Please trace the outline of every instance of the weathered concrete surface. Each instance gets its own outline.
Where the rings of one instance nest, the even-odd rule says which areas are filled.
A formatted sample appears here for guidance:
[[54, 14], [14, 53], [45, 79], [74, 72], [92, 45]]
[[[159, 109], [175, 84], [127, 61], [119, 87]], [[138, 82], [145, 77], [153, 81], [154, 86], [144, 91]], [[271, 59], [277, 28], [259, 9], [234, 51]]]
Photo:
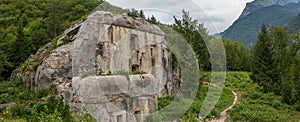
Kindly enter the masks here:
[[[58, 43], [63, 45], [51, 51], [51, 43], [40, 49], [38, 53], [27, 61], [32, 63], [32, 60], [41, 60], [40, 64], [35, 68], [31, 65], [25, 66], [15, 71], [13, 77], [21, 77], [30, 84], [33, 89], [44, 87], [49, 87], [54, 84], [57, 86], [58, 94], [63, 97], [66, 102], [68, 102], [72, 109], [77, 110], [85, 108], [98, 120], [107, 121], [115, 121], [118, 119], [123, 119], [127, 121], [140, 121], [143, 117], [141, 115], [156, 111], [155, 101], [157, 97], [177, 93], [179, 85], [178, 74], [172, 68], [172, 56], [170, 51], [167, 47], [164, 34], [159, 27], [152, 25], [141, 19], [135, 19], [121, 15], [115, 15], [107, 12], [97, 11], [88, 17], [86, 21], [66, 31], [62, 38], [59, 39]], [[114, 76], [117, 72], [132, 72], [137, 70], [144, 71], [148, 75], [131, 75], [126, 77], [118, 76]], [[99, 72], [107, 73], [111, 72], [112, 76], [99, 76]], [[63, 42], [65, 39], [74, 41], [70, 43]], [[97, 118], [101, 116], [101, 119]]]
[[89, 72], [116, 72], [124, 70], [127, 71], [141, 70], [154, 75], [159, 82], [159, 96], [163, 96], [177, 92], [173, 87], [173, 83], [174, 79], [172, 67], [172, 56], [166, 45], [164, 34], [157, 26], [152, 25], [141, 19], [135, 19], [120, 15], [115, 15], [105, 12], [96, 12], [90, 16], [82, 26], [79, 31], [74, 42], [74, 46], [76, 54], [73, 59], [73, 76], [79, 76], [84, 73]]
[[153, 75], [149, 74], [143, 75], [130, 75], [129, 79], [124, 76], [117, 75], [113, 76], [89, 76], [82, 79], [79, 77], [73, 79], [72, 85], [74, 89], [78, 95], [78, 99], [83, 102], [81, 105], [88, 108], [88, 111], [96, 118], [101, 118], [101, 121], [113, 121], [118, 118], [115, 116], [123, 116], [126, 121], [131, 121], [138, 118], [132, 117], [126, 117], [136, 113], [140, 113], [142, 117], [145, 114], [149, 114], [155, 112], [155, 105], [157, 90], [151, 90], [157, 88], [158, 84]]

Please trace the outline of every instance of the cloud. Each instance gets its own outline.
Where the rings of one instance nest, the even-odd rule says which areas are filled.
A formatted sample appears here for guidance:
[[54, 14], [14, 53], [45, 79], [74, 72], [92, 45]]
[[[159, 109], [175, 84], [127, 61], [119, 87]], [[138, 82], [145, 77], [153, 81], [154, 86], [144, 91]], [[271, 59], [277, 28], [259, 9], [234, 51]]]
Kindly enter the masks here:
[[245, 7], [247, 2], [254, 1], [252, 0], [163, 0], [165, 1], [157, 0], [108, 0], [106, 1], [112, 4], [124, 8], [134, 8], [139, 10], [141, 9], [145, 11], [146, 15], [150, 16], [153, 15], [161, 22], [169, 24], [173, 22], [173, 16], [181, 17], [181, 13], [182, 9], [189, 11], [193, 19], [197, 19], [200, 23], [204, 23], [209, 30], [211, 34], [218, 33], [228, 28], [239, 16], [242, 12]]

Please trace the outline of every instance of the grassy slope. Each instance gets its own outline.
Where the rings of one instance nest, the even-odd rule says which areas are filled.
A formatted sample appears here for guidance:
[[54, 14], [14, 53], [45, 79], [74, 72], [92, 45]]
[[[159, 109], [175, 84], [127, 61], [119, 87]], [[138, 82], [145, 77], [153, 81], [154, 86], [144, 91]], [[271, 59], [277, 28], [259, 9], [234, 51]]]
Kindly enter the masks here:
[[[300, 113], [295, 111], [295, 109], [291, 106], [286, 105], [281, 102], [282, 98], [271, 93], [266, 94], [261, 92], [260, 87], [254, 83], [249, 77], [249, 72], [227, 72], [226, 84], [223, 90], [222, 95], [218, 102], [216, 106], [211, 112], [207, 119], [211, 118], [214, 116], [218, 118], [223, 110], [229, 106], [233, 103], [234, 97], [231, 90], [235, 90], [239, 96], [239, 100], [237, 104], [230, 110], [228, 112], [230, 116], [230, 120], [226, 121], [255, 121], [253, 122], [262, 121], [266, 122], [273, 121], [287, 121], [291, 122], [300, 120]], [[205, 97], [208, 89], [210, 85], [202, 85], [200, 92], [199, 90], [196, 98], [186, 114], [182, 116], [182, 121], [195, 121]], [[161, 110], [165, 106], [172, 101], [172, 98], [169, 97], [165, 98], [159, 98], [159, 107]], [[210, 73], [203, 73], [204, 78], [203, 80], [209, 81]]]
[[231, 89], [238, 90], [239, 96], [239, 101], [235, 107], [231, 110], [229, 112], [231, 118], [232, 119], [228, 121], [262, 121], [266, 122], [273, 121], [287, 121], [291, 122], [295, 121], [295, 122], [300, 120], [300, 113], [295, 111], [293, 107], [286, 105], [280, 101], [283, 99], [279, 96], [277, 96], [272, 93], [265, 93], [261, 92], [261, 88], [257, 85], [253, 83], [253, 82], [249, 77], [249, 73], [245, 72], [230, 72], [228, 73], [227, 74], [227, 78], [226, 87]]
[[[197, 95], [195, 99], [189, 109], [182, 117], [182, 121], [197, 121], [196, 119], [198, 116], [200, 109], [207, 94], [208, 90], [210, 86], [207, 84], [203, 84], [197, 93]], [[230, 88], [224, 88], [221, 96], [218, 103], [217, 102], [216, 106], [207, 117], [207, 119], [213, 118], [216, 117], [220, 117], [220, 113], [225, 109], [232, 104], [234, 100], [234, 96], [232, 93]], [[159, 110], [163, 108], [171, 103], [174, 97], [170, 96], [169, 97], [163, 98], [159, 98], [158, 105]], [[204, 73], [203, 76], [202, 80], [209, 81], [210, 73]]]

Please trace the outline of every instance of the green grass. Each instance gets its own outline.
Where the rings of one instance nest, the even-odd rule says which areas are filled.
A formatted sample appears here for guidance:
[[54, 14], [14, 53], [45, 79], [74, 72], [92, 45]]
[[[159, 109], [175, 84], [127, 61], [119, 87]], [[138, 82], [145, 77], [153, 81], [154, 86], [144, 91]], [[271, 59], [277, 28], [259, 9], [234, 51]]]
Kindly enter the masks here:
[[[207, 117], [206, 119], [212, 118], [213, 116], [218, 118], [223, 110], [232, 104], [234, 99], [234, 96], [230, 90], [234, 90], [238, 93], [239, 99], [238, 103], [231, 110], [227, 111], [230, 116], [229, 120], [225, 121], [251, 121], [256, 122], [260, 121], [267, 122], [278, 121], [299, 122], [300, 118], [300, 113], [295, 110], [297, 109], [293, 106], [290, 106], [283, 103], [281, 96], [278, 96], [272, 93], [263, 93], [260, 87], [251, 80], [248, 72], [227, 72], [226, 78], [226, 82], [221, 96], [218, 102], [215, 107]], [[209, 87], [209, 85], [202, 85], [197, 94], [197, 97], [189, 109], [182, 117], [182, 121], [195, 121], [203, 102]], [[168, 97], [164, 98], [158, 98], [158, 104], [159, 110], [171, 103], [174, 97]], [[206, 72], [202, 74], [201, 80], [206, 82], [210, 81], [211, 73]]]
[[[203, 84], [199, 89], [197, 93], [196, 97], [192, 104], [188, 110], [182, 117], [182, 121], [197, 121], [196, 118], [197, 118], [204, 100], [206, 96], [209, 89], [210, 85], [206, 84]], [[206, 119], [214, 117], [220, 117], [220, 113], [225, 109], [232, 104], [234, 100], [234, 96], [232, 93], [230, 88], [224, 88], [220, 98], [219, 99], [219, 100], [215, 107], [207, 117]], [[169, 96], [167, 97], [158, 99], [158, 106], [159, 110], [170, 104], [173, 100], [174, 96]], [[210, 73], [205, 73], [203, 74], [202, 75], [202, 81], [209, 81]]]
[[251, 121], [255, 122], [259, 121], [268, 122], [279, 121], [298, 122], [300, 119], [300, 113], [294, 110], [296, 109], [291, 106], [285, 105], [282, 101], [282, 100], [281, 96], [278, 96], [273, 93], [264, 93], [262, 92], [260, 87], [252, 81], [249, 77], [249, 73], [245, 72], [228, 72], [227, 74], [226, 87], [240, 91], [238, 92], [240, 97], [239, 101], [236, 106], [233, 107], [233, 109], [229, 110], [230, 118], [229, 122], [230, 121]]

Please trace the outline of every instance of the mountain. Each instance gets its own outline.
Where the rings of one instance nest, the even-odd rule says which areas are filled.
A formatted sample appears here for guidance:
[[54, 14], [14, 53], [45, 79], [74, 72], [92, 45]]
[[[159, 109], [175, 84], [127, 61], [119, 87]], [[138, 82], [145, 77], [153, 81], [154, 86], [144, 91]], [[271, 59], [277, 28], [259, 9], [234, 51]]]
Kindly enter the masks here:
[[[284, 5], [284, 2], [275, 2], [276, 0], [273, 1], [268, 3], [269, 2], [257, 2], [249, 3], [248, 6], [253, 5], [251, 6], [257, 5], [257, 8], [246, 8], [243, 14], [242, 14], [240, 18], [233, 23], [228, 29], [221, 33], [222, 38], [228, 39], [234, 41], [239, 41], [243, 43], [247, 48], [251, 48], [256, 41], [257, 39], [257, 34], [259, 33], [262, 23], [265, 23], [265, 25], [272, 26], [272, 25], [277, 26], [287, 26], [289, 22], [291, 22], [300, 12], [300, 3], [288, 3]], [[258, 9], [259, 7], [260, 6], [267, 6], [262, 8]], [[254, 12], [247, 11], [249, 12], [245, 12], [246, 10], [250, 10]], [[294, 2], [298, 2], [300, 0], [298, 0]], [[263, 0], [266, 1], [268, 0]], [[275, 3], [277, 4], [272, 4]], [[259, 10], [254, 10], [257, 9]]]
[[288, 4], [291, 3], [300, 3], [300, 0], [255, 0], [255, 1], [247, 3], [246, 7], [243, 12], [240, 16], [239, 18], [242, 18], [246, 16], [255, 11], [268, 6], [273, 5], [279, 5], [283, 6]]
[[300, 14], [298, 14], [290, 23], [289, 21], [288, 27], [289, 33], [300, 33]]

